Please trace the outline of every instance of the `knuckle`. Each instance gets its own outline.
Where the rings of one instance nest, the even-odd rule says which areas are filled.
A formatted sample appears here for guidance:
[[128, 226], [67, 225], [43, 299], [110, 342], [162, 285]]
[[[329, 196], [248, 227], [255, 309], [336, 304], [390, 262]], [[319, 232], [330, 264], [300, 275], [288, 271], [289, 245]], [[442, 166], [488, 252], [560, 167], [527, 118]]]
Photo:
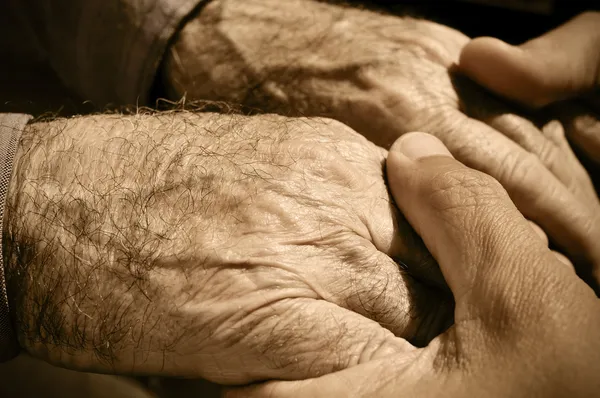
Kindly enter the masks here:
[[540, 179], [545, 177], [545, 168], [542, 164], [537, 156], [531, 153], [510, 153], [502, 157], [499, 168], [494, 171], [494, 176], [508, 185], [513, 188], [517, 188], [529, 184], [539, 183]]
[[540, 140], [535, 153], [540, 160], [542, 164], [546, 165], [551, 168], [559, 164], [564, 162], [564, 156], [561, 150], [553, 141], [549, 140]]
[[561, 147], [569, 143], [568, 142], [566, 136], [565, 128], [562, 123], [557, 120], [551, 120], [542, 127], [542, 133], [556, 146]]

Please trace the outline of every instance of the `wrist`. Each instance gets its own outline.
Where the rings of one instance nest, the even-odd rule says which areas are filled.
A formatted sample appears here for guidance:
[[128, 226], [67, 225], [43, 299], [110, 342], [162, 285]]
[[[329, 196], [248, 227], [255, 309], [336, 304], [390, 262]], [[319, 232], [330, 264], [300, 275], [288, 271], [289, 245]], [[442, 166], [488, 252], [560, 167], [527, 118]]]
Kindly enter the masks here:
[[[36, 160], [40, 158], [44, 150], [41, 145], [35, 123], [24, 127], [19, 146], [14, 159], [14, 164], [6, 201], [3, 224], [3, 253], [9, 303], [19, 345], [27, 351], [32, 352], [32, 342], [42, 340], [41, 335], [50, 333], [48, 326], [45, 322], [47, 313], [57, 314], [55, 308], [51, 309], [52, 303], [51, 285], [47, 275], [60, 270], [53, 266], [45, 267], [38, 262], [40, 252], [37, 245], [42, 239], [42, 225], [33, 220], [38, 211], [31, 206], [32, 197], [26, 186], [34, 181], [29, 180], [28, 172], [35, 167]], [[62, 278], [56, 274], [57, 281]]]
[[[215, 134], [242, 133], [230, 116], [221, 118], [215, 115], [168, 112], [154, 115], [101, 115], [58, 120], [27, 126], [16, 160], [7, 205], [5, 256], [7, 260], [11, 303], [18, 326], [17, 333], [22, 347], [32, 355], [68, 368], [123, 374], [161, 374], [165, 350], [193, 348], [204, 325], [188, 325], [198, 331], [188, 337], [188, 329], [173, 328], [173, 321], [188, 297], [171, 278], [186, 268], [179, 263], [187, 261], [200, 269], [210, 256], [198, 248], [207, 247], [214, 237], [216, 218], [220, 217], [221, 187], [216, 176], [223, 172], [222, 156], [228, 160], [249, 142], [231, 134], [218, 141]], [[237, 148], [230, 148], [226, 143], [237, 143]]]
[[0, 235], [3, 245], [3, 252], [0, 258], [0, 362], [15, 357], [19, 349], [14, 324], [14, 308], [9, 301], [9, 296], [7, 280], [10, 276], [10, 265], [5, 254], [11, 246], [5, 237], [9, 236], [6, 226], [8, 218], [6, 210], [7, 191], [10, 191], [11, 176], [14, 170], [15, 155], [18, 149], [22, 130], [31, 117], [29, 115], [15, 114], [0, 115]]
[[[105, 342], [118, 326], [116, 320], [109, 315], [119, 308], [106, 292], [118, 288], [117, 269], [110, 270], [108, 253], [100, 246], [94, 247], [92, 243], [99, 233], [99, 225], [93, 227], [94, 217], [104, 209], [99, 202], [102, 197], [110, 202], [110, 191], [90, 191], [90, 179], [103, 156], [100, 147], [92, 148], [94, 137], [98, 138], [98, 128], [93, 119], [75, 118], [30, 124], [24, 129], [20, 147], [16, 157], [6, 207], [4, 254], [7, 266], [7, 284], [20, 346], [31, 355], [61, 366], [83, 370], [106, 370], [96, 365], [110, 359], [112, 350]], [[115, 124], [103, 126], [113, 132], [119, 127]], [[128, 299], [122, 298], [123, 306]]]

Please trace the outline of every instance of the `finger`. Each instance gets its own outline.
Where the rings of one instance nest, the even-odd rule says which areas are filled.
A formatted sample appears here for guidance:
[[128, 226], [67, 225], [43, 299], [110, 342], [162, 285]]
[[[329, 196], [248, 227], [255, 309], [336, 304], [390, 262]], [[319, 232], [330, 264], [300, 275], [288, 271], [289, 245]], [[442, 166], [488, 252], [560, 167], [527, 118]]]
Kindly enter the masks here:
[[[523, 155], [534, 154], [540, 163], [531, 171], [534, 176], [536, 169], [546, 168], [562, 183], [575, 198], [583, 197], [596, 199], [594, 188], [588, 174], [574, 153], [565, 136], [565, 132], [561, 124], [555, 120], [545, 124], [541, 129], [525, 117], [516, 114], [505, 104], [490, 97], [486, 101], [486, 106], [481, 106], [481, 93], [472, 83], [455, 77], [455, 86], [464, 100], [462, 107], [465, 113], [492, 128], [489, 133], [491, 137], [498, 136], [498, 132], [512, 141], [522, 148], [520, 152], [513, 151], [507, 155], [520, 159]], [[462, 131], [463, 135], [477, 136], [477, 129], [482, 129], [481, 124], [471, 119], [470, 132]], [[500, 178], [498, 174], [491, 172], [492, 177]], [[505, 169], [511, 166], [505, 164], [501, 166]], [[499, 181], [505, 186], [505, 181]], [[510, 195], [514, 193], [509, 189]]]
[[[443, 144], [436, 137], [423, 133], [412, 133], [401, 138], [391, 148], [387, 163], [388, 176], [393, 195], [399, 207], [437, 260], [457, 302], [457, 308], [465, 305], [481, 312], [477, 314], [483, 318], [496, 316], [489, 310], [499, 303], [515, 314], [534, 304], [524, 292], [538, 291], [556, 271], [549, 272], [548, 264], [556, 260], [546, 246], [535, 234], [530, 225], [516, 208], [501, 185], [491, 177], [466, 167], [454, 160]], [[456, 309], [456, 322], [462, 321], [460, 317], [474, 315], [461, 313]]]
[[460, 69], [471, 78], [490, 90], [528, 106], [540, 107], [552, 102], [586, 92], [598, 87], [600, 80], [600, 12], [588, 12], [578, 16], [565, 24], [547, 33], [520, 46], [512, 46], [494, 38], [484, 37], [475, 39], [463, 48], [460, 59]]
[[[545, 244], [548, 245], [549, 241], [547, 236], [543, 230], [535, 223], [529, 220], [529, 225]], [[574, 271], [575, 270], [573, 265], [569, 259], [561, 253], [556, 251], [552, 251], [557, 259]]]
[[568, 144], [563, 127], [558, 122], [545, 124], [541, 130], [530, 121], [515, 114], [506, 113], [487, 118], [478, 118], [520, 145], [524, 149], [537, 157], [542, 165], [550, 171], [568, 190], [574, 197], [596, 198], [594, 188], [588, 174]]
[[600, 164], [600, 114], [598, 114], [585, 104], [581, 102], [573, 101], [566, 101], [549, 108], [549, 112], [560, 119], [565, 128], [566, 135], [571, 143], [584, 155], [595, 163]]
[[565, 134], [577, 155], [579, 160], [584, 166], [592, 184], [593, 189], [588, 198], [598, 203], [598, 195], [597, 193], [600, 188], [600, 113], [595, 111], [589, 101], [577, 100], [571, 101], [562, 101], [546, 108], [549, 115], [553, 118], [557, 118], [564, 127]]
[[552, 114], [552, 119], [544, 124], [541, 129], [546, 136], [553, 140], [560, 149], [561, 156], [557, 156], [550, 160], [550, 168], [554, 171], [562, 166], [565, 171], [570, 177], [559, 178], [567, 187], [571, 193], [583, 203], [589, 205], [591, 209], [595, 209], [598, 205], [598, 197], [596, 191], [594, 179], [594, 164], [585, 153], [582, 154], [581, 149], [576, 146], [572, 145], [571, 135], [573, 134], [568, 125], [558, 114], [551, 113], [553, 109], [549, 109], [549, 113]]
[[[485, 123], [475, 119], [466, 117], [458, 112], [448, 112], [444, 117], [453, 123], [438, 123], [428, 125], [428, 129], [436, 136], [440, 138], [456, 157], [466, 165], [490, 175], [497, 179], [508, 192], [520, 211], [529, 219], [541, 226], [548, 234], [552, 241], [572, 258], [581, 277], [600, 291], [600, 273], [600, 245], [596, 245], [600, 232], [600, 213], [595, 193], [583, 179], [587, 178], [584, 172], [576, 172], [574, 179], [581, 179], [582, 184], [565, 183], [560, 180], [543, 164], [538, 157]], [[453, 83], [460, 97], [465, 99], [462, 107], [482, 101], [480, 96], [473, 96], [472, 92], [478, 92], [473, 85], [456, 75]], [[553, 155], [546, 162], [559, 168], [561, 157]], [[585, 195], [580, 195], [578, 189], [570, 192], [566, 185], [574, 187], [580, 185], [588, 187], [581, 190]], [[576, 164], [577, 159], [571, 160], [564, 146], [560, 152], [567, 154], [567, 164]], [[560, 129], [544, 129], [548, 132], [561, 133]], [[469, 114], [473, 111], [472, 106], [467, 109]], [[569, 173], [562, 173], [565, 178]]]
[[[529, 225], [545, 244], [548, 245], [549, 241], [547, 236], [543, 230], [535, 223], [529, 220]], [[561, 253], [556, 251], [552, 251], [556, 258], [562, 263], [566, 265], [572, 270], [574, 271], [574, 267], [570, 260], [565, 256]]]
[[529, 224], [530, 226], [539, 238], [547, 245], [548, 245], [549, 241], [547, 236], [540, 226], [531, 221], [529, 221]]
[[538, 158], [482, 122], [468, 118], [464, 123], [456, 127], [461, 129], [460, 135], [455, 131], [442, 131], [435, 134], [444, 138], [445, 142], [455, 155], [468, 166], [495, 177], [509, 193], [512, 199], [524, 216], [540, 225], [553, 241], [573, 259], [580, 277], [600, 293], [600, 245], [596, 245], [600, 232], [600, 213], [597, 203], [584, 203], [564, 186], [547, 168], [543, 166]]
[[[222, 344], [213, 344], [210, 351], [205, 350], [198, 360], [198, 366], [202, 368], [202, 378], [221, 384], [242, 384], [271, 379], [294, 380], [315, 377], [395, 354], [410, 352], [414, 348], [404, 340], [395, 336], [377, 323], [353, 312], [326, 301], [305, 298], [307, 299], [286, 299], [253, 311], [237, 321], [234, 326], [228, 326], [226, 330], [215, 331], [214, 336], [220, 336]], [[222, 369], [229, 370], [225, 374]]]

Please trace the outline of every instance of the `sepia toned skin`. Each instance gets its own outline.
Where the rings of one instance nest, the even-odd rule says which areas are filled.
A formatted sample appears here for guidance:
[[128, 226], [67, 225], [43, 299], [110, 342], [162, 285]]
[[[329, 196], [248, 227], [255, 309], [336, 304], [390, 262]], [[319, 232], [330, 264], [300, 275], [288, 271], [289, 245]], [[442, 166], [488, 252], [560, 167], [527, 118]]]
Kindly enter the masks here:
[[[224, 384], [240, 384], [271, 379], [305, 379], [354, 366], [350, 379], [360, 382], [381, 376], [381, 381], [396, 380], [398, 370], [417, 350], [447, 328], [461, 309], [453, 314], [453, 303], [431, 256], [395, 207], [383, 175], [387, 152], [352, 132], [352, 128], [385, 148], [409, 130], [425, 129], [439, 136], [460, 161], [494, 176], [504, 185], [522, 213], [542, 226], [572, 257], [580, 269], [597, 265], [597, 198], [588, 176], [571, 151], [559, 125], [552, 123], [540, 129], [476, 86], [448, 72], [468, 39], [456, 31], [428, 22], [305, 1], [214, 1], [189, 21], [167, 55], [164, 74], [172, 98], [211, 99], [239, 102], [250, 108], [289, 115], [330, 116], [351, 126], [323, 119], [179, 113], [125, 116], [119, 114], [50, 121], [28, 125], [15, 167], [7, 210], [5, 251], [11, 301], [16, 316], [21, 345], [31, 354], [69, 368], [123, 374], [201, 377]], [[542, 314], [520, 324], [542, 343], [532, 344], [532, 356], [544, 346], [558, 346], [569, 337], [577, 340], [575, 353], [595, 352], [588, 335], [597, 325], [589, 290], [573, 281], [573, 274], [561, 271], [545, 280], [562, 286], [548, 291], [569, 299], [538, 307], [545, 295], [534, 296], [531, 305], [511, 307], [510, 317], [497, 317], [485, 291], [477, 299], [491, 314], [483, 318], [489, 329], [498, 329], [532, 311]], [[548, 353], [540, 363], [540, 373], [566, 375], [547, 387], [576, 394], [590, 390], [589, 370], [580, 373], [573, 389], [563, 381], [583, 367], [582, 356], [560, 350], [561, 360]], [[475, 337], [471, 343], [497, 341], [495, 335], [459, 325], [419, 353], [444, 348], [437, 360], [453, 362], [453, 343], [436, 345], [457, 329]], [[341, 385], [357, 394], [393, 394], [406, 386], [390, 384]], [[527, 259], [531, 257], [499, 246], [482, 255], [477, 245], [466, 245], [462, 254]], [[508, 208], [519, 229], [524, 222], [488, 178], [482, 181], [505, 202], [485, 217], [500, 219]], [[559, 266], [543, 241], [532, 246], [541, 265]], [[530, 237], [531, 230], [484, 232], [483, 237]], [[573, 312], [561, 318], [569, 325], [554, 325], [552, 315], [561, 304]], [[516, 359], [511, 352], [489, 367], [489, 373]], [[462, 190], [455, 197], [468, 200], [490, 192]], [[556, 334], [542, 334], [534, 323], [556, 326]], [[398, 203], [402, 203], [405, 184], [392, 185]], [[528, 368], [524, 363], [511, 374], [520, 383]], [[471, 347], [468, 354], [486, 359], [491, 352]], [[466, 383], [462, 392], [491, 387]], [[464, 224], [477, 230], [481, 225], [467, 218]], [[492, 379], [484, 371], [473, 383]], [[458, 372], [449, 387], [463, 380]], [[494, 285], [493, 293], [503, 296], [502, 289]], [[275, 387], [272, 395], [288, 393]], [[447, 387], [434, 383], [437, 393]]]
[[163, 73], [165, 85], [173, 100], [222, 100], [245, 104], [250, 110], [276, 112], [285, 115], [326, 116], [343, 122], [375, 143], [386, 148], [398, 137], [409, 131], [426, 131], [440, 138], [459, 161], [499, 179], [521, 212], [544, 229], [554, 243], [568, 254], [585, 280], [595, 285], [597, 281], [593, 276], [600, 264], [600, 208], [598, 198], [588, 174], [573, 153], [560, 123], [553, 118], [531, 121], [521, 115], [518, 107], [512, 107], [474, 84], [459, 73], [457, 67], [462, 49], [470, 39], [454, 29], [427, 21], [378, 13], [371, 11], [308, 0], [291, 0], [284, 3], [274, 0], [213, 0], [182, 28], [166, 55]]
[[[456, 299], [455, 324], [426, 347], [381, 359], [349, 370], [302, 382], [273, 382], [240, 390], [230, 390], [228, 397], [391, 397], [401, 396], [572, 397], [596, 396], [599, 390], [600, 352], [596, 335], [600, 323], [598, 299], [578, 277], [552, 257], [530, 230], [495, 180], [457, 164], [442, 143], [425, 134], [415, 132], [398, 140], [391, 149], [387, 163], [388, 179], [397, 204], [437, 259]], [[462, 52], [460, 66], [462, 71], [497, 93], [531, 108], [542, 106], [554, 111], [559, 100], [578, 101], [569, 103], [569, 138], [593, 161], [597, 160], [598, 126], [597, 90], [600, 22], [598, 13], [585, 13], [556, 29], [519, 47], [513, 47], [493, 38], [474, 39]], [[577, 122], [586, 117], [587, 123]]]
[[[206, 379], [223, 384], [240, 384], [269, 379], [305, 379], [349, 367], [405, 349], [405, 339], [422, 346], [452, 323], [452, 304], [437, 267], [415, 233], [397, 213], [384, 180], [386, 152], [339, 122], [323, 119], [292, 119], [271, 115], [251, 117], [209, 113], [169, 112], [153, 114], [92, 116], [35, 123], [27, 126], [17, 157], [6, 208], [6, 276], [20, 344], [29, 353], [57, 365], [80, 370], [136, 375], [159, 375]], [[438, 278], [438, 287], [422, 284], [398, 265], [396, 259]]]
[[[461, 51], [460, 68], [462, 72], [485, 87], [498, 94], [531, 109], [539, 109], [555, 115], [565, 127], [565, 132], [570, 142], [587, 162], [588, 167], [596, 182], [596, 188], [600, 180], [600, 73], [600, 12], [586, 12], [551, 31], [519, 46], [511, 46], [495, 38], [476, 38]], [[593, 281], [600, 282], [600, 271], [595, 267], [592, 271]]]

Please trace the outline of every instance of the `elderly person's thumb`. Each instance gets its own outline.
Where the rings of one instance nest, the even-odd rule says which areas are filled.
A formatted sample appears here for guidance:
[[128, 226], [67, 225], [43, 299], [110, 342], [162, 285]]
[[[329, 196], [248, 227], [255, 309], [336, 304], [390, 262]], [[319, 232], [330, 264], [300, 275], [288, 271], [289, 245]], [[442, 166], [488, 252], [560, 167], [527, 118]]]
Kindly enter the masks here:
[[580, 15], [546, 34], [518, 46], [511, 46], [498, 39], [487, 37], [475, 38], [462, 51], [459, 67], [462, 72], [480, 84], [494, 92], [530, 107], [540, 107], [555, 101], [575, 96], [600, 87], [600, 12], [588, 12]]

